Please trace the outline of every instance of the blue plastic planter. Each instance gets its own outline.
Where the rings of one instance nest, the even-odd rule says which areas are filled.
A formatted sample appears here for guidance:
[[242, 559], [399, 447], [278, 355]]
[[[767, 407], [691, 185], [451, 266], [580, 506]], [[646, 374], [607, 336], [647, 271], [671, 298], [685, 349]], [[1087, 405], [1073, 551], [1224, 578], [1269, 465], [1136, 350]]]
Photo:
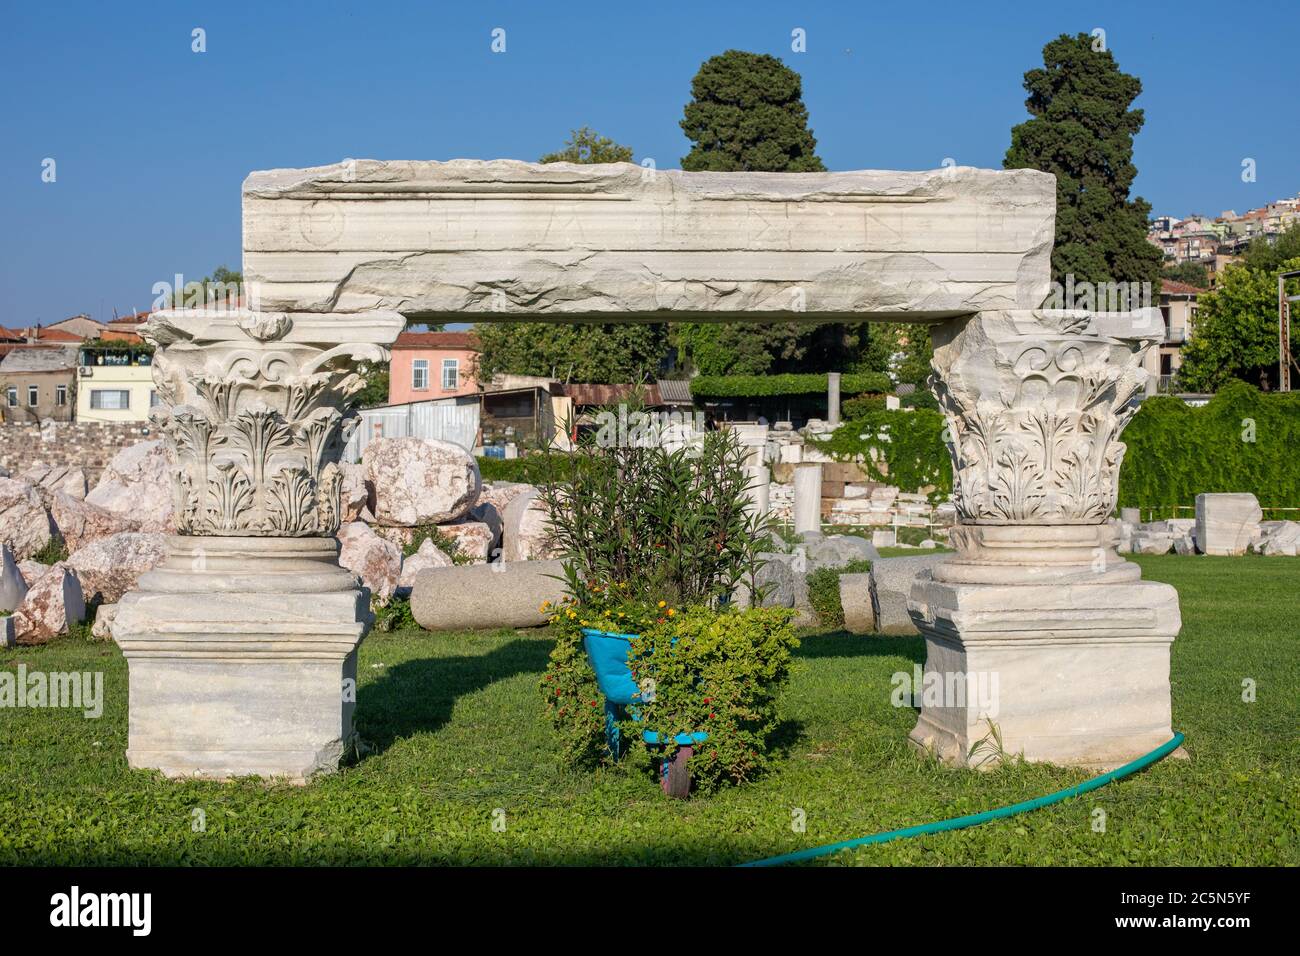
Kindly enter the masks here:
[[[583, 628], [584, 646], [595, 673], [598, 685], [605, 698], [606, 733], [609, 750], [616, 758], [621, 755], [621, 742], [617, 722], [628, 714], [636, 721], [642, 720], [636, 704], [640, 704], [639, 689], [630, 671], [631, 644], [639, 635], [604, 631], [593, 628]], [[699, 732], [675, 734], [674, 741], [679, 746], [699, 745], [708, 739], [707, 732]], [[645, 743], [652, 746], [662, 745], [660, 735], [654, 730], [645, 730], [642, 735]]]

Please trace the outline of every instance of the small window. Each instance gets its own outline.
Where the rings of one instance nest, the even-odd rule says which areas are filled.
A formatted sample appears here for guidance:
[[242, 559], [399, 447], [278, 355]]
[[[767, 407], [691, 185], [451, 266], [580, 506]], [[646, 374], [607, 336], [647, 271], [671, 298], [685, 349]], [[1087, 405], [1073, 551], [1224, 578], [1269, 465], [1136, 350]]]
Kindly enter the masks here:
[[62, 408], [68, 404], [68, 385], [56, 385], [55, 405]]
[[7, 387], [7, 403], [9, 407], [17, 407], [19, 404], [19, 395], [17, 387], [12, 385]]
[[442, 388], [445, 390], [453, 390], [458, 388], [458, 377], [459, 361], [456, 359], [444, 359], [442, 363]]
[[151, 390], [150, 395], [150, 407], [153, 408], [161, 405], [161, 400], [157, 390]]
[[39, 397], [39, 390], [37, 385], [28, 385], [28, 405], [34, 407], [38, 405]]
[[429, 362], [425, 359], [417, 359], [413, 361], [412, 372], [412, 388], [416, 390], [426, 390], [429, 386]]
[[90, 408], [97, 410], [129, 410], [129, 390], [92, 389], [90, 397]]

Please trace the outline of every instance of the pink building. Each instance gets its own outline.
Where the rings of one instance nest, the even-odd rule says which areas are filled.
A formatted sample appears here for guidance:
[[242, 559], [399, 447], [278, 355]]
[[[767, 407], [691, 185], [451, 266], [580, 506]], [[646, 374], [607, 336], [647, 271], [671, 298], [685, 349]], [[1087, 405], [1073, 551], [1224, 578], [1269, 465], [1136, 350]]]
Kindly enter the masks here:
[[392, 346], [388, 403], [395, 404], [426, 401], [477, 393], [477, 384], [474, 375], [479, 346], [473, 332], [403, 332]]

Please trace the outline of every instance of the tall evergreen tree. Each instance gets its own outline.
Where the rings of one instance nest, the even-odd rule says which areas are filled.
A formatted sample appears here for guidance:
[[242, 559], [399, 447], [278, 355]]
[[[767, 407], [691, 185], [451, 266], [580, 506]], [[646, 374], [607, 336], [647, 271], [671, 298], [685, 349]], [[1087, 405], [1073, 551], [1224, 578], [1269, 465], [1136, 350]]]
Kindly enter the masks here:
[[1129, 108], [1143, 88], [1137, 77], [1121, 72], [1112, 54], [1088, 34], [1062, 35], [1043, 47], [1044, 67], [1025, 73], [1026, 107], [1033, 118], [1013, 128], [1004, 168], [1029, 168], [1054, 173], [1057, 180], [1056, 235], [1052, 258], [1053, 278], [1061, 282], [1071, 273], [1076, 282], [1150, 282], [1157, 291], [1163, 254], [1145, 239], [1150, 203], [1128, 196], [1137, 171], [1133, 163], [1133, 139], [1144, 123], [1143, 110]]
[[730, 50], [705, 61], [692, 81], [692, 100], [686, 107], [681, 127], [694, 146], [681, 162], [685, 171], [757, 171], [806, 172], [824, 171], [825, 167], [815, 153], [816, 141], [808, 125], [808, 112], [802, 100], [801, 76], [773, 56]]

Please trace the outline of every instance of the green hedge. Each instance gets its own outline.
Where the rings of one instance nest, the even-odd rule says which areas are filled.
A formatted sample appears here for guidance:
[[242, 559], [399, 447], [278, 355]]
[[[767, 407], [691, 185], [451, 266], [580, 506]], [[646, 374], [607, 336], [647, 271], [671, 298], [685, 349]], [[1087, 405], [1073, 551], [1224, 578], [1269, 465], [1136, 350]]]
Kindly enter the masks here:
[[[827, 391], [827, 374], [778, 374], [765, 375], [698, 376], [690, 381], [691, 395], [697, 399], [749, 398], [822, 394]], [[891, 381], [885, 373], [850, 373], [841, 377], [841, 394], [855, 395], [867, 392], [890, 392], [894, 388]]]
[[1247, 383], [1234, 381], [1224, 386], [1206, 405], [1196, 409], [1171, 396], [1148, 397], [1120, 438], [1128, 446], [1119, 481], [1119, 506], [1148, 509], [1158, 514], [1173, 515], [1173, 506], [1193, 506], [1197, 494], [1217, 492], [1253, 492], [1263, 507], [1300, 507], [1300, 393], [1264, 393]]
[[[487, 457], [477, 457], [480, 473], [483, 481], [499, 481], [522, 482], [533, 484], [543, 483], [548, 473], [547, 454], [529, 454], [513, 459], [503, 459]], [[570, 456], [564, 452], [555, 454], [567, 460]]]

